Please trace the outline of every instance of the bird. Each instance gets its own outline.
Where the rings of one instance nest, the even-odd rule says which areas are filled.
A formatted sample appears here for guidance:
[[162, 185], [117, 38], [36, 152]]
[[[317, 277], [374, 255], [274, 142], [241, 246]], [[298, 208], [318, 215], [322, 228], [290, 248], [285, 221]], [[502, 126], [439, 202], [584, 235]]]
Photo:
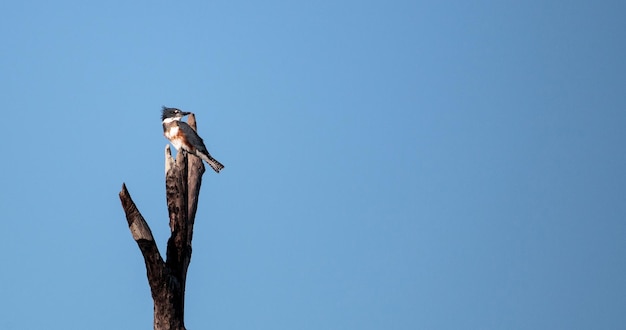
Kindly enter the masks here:
[[198, 135], [194, 129], [181, 119], [192, 113], [181, 111], [180, 109], [163, 106], [162, 109], [162, 120], [164, 135], [173, 145], [178, 150], [182, 150], [198, 157], [208, 163], [215, 172], [219, 173], [225, 166], [211, 156], [206, 147], [202, 138]]

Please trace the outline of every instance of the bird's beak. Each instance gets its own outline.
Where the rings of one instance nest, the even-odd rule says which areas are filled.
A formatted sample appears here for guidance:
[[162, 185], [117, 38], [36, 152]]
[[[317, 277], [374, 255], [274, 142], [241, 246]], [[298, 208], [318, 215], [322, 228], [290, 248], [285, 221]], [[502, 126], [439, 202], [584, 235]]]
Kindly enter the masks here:
[[182, 116], [186, 116], [192, 113], [190, 112], [182, 112], [182, 114], [181, 112]]

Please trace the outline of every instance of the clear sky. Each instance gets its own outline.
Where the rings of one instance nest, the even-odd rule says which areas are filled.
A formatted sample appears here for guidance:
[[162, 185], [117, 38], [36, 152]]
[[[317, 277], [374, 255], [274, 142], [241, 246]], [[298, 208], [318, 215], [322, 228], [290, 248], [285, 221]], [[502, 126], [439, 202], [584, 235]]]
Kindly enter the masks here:
[[227, 167], [219, 175], [206, 171], [201, 193], [187, 287], [186, 324], [189, 329], [623, 329], [626, 319], [626, 8], [624, 1], [123, 1], [5, 1], [0, 4], [0, 88], [2, 92], [4, 153], [0, 167], [0, 329], [151, 329], [152, 303], [141, 255], [129, 232], [117, 194], [124, 181], [164, 251], [169, 232], [164, 190], [164, 146], [159, 111], [162, 104], [196, 113], [199, 130], [212, 154]]

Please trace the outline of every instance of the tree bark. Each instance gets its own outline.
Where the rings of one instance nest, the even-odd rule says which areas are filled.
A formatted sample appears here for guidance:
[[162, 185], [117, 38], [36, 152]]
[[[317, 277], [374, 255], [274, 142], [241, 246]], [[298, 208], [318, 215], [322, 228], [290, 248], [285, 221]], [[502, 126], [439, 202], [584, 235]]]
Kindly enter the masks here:
[[[154, 330], [185, 330], [184, 323], [184, 298], [187, 272], [192, 252], [191, 244], [193, 233], [193, 228], [202, 178], [205, 169], [201, 159], [195, 156], [190, 157], [183, 151], [178, 152], [176, 159], [172, 158], [170, 148], [168, 144], [165, 149], [165, 174], [166, 194], [171, 234], [167, 244], [166, 261], [163, 260], [147, 223], [137, 208], [124, 183], [119, 195], [133, 239], [136, 241], [145, 261], [148, 279], [154, 304]], [[195, 117], [191, 114], [187, 120], [192, 129], [196, 129]]]

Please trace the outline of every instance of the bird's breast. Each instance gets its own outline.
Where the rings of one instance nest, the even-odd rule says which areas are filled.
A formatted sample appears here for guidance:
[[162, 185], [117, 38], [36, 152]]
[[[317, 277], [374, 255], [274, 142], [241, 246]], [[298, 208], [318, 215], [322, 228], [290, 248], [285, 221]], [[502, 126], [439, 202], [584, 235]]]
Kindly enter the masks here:
[[174, 126], [167, 128], [164, 133], [165, 137], [171, 140], [172, 139], [177, 137], [179, 132], [179, 127], [175, 126]]
[[172, 144], [177, 150], [180, 150], [183, 144], [183, 137], [179, 135], [180, 131], [178, 126], [172, 126], [165, 129], [164, 134], [165, 136]]

